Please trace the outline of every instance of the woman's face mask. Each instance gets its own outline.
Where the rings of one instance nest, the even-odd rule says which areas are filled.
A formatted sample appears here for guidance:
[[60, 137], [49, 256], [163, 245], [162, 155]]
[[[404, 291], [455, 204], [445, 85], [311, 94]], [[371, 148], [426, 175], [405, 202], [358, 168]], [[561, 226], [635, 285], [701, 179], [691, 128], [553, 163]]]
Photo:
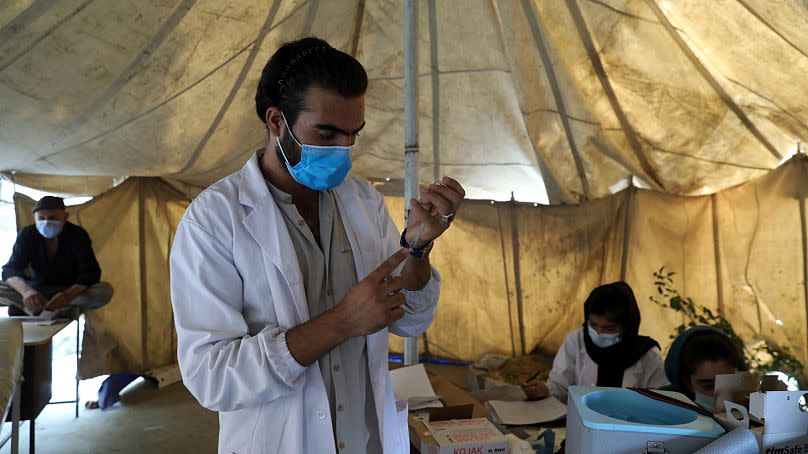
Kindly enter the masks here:
[[587, 327], [589, 336], [595, 345], [601, 348], [606, 348], [614, 345], [618, 343], [622, 340], [622, 332], [623, 328], [620, 324], [613, 321], [605, 315], [599, 314], [590, 314], [588, 320]]
[[712, 412], [714, 404], [714, 397], [710, 395], [706, 395], [697, 393], [695, 395], [695, 403], [707, 411]]
[[589, 335], [595, 345], [601, 348], [607, 348], [616, 344], [620, 342], [622, 337], [620, 333], [599, 333], [589, 324], [588, 329]]

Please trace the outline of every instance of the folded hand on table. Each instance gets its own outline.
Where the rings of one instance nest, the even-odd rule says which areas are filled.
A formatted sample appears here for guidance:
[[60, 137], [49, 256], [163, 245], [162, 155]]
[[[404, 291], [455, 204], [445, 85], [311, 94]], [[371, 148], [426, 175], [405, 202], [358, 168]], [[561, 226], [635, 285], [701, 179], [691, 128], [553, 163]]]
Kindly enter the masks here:
[[533, 381], [523, 381], [521, 385], [522, 388], [529, 400], [538, 400], [547, 398], [549, 395], [549, 390], [545, 382], [540, 380], [535, 380]]

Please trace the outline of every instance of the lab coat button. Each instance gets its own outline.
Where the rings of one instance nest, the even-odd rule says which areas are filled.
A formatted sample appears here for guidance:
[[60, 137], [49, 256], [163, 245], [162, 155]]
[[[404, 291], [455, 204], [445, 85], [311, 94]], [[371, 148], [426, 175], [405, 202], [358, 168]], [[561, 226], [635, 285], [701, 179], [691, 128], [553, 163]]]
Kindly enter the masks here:
[[324, 420], [326, 417], [326, 412], [323, 410], [317, 410], [315, 414], [317, 419], [322, 420]]

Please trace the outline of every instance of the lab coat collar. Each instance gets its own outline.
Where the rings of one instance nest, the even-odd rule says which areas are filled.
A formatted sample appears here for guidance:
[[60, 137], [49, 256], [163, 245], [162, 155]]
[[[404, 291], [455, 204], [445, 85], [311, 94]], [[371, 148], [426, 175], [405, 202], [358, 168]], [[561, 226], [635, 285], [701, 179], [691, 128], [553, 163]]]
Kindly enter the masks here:
[[259, 160], [262, 153], [261, 151], [254, 153], [240, 171], [240, 176], [238, 193], [239, 202], [243, 205], [254, 209], [259, 205], [267, 200], [272, 198], [261, 170]]
[[240, 175], [238, 199], [243, 206], [253, 209], [243, 220], [243, 225], [261, 247], [267, 273], [271, 273], [272, 265], [279, 270], [287, 284], [292, 296], [298, 317], [295, 321], [290, 320], [286, 321], [292, 325], [308, 321], [310, 317], [298, 259], [292, 245], [291, 238], [279, 208], [269, 190], [259, 165], [259, 153], [255, 153], [241, 170]]

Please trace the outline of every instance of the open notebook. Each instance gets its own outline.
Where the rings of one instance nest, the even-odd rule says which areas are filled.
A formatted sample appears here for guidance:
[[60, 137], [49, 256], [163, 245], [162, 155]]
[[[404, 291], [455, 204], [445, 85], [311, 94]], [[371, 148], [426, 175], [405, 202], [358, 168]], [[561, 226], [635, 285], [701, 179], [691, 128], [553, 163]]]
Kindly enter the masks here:
[[486, 405], [495, 419], [502, 424], [509, 425], [524, 425], [537, 424], [554, 421], [562, 418], [566, 416], [567, 409], [565, 405], [554, 397], [551, 396], [545, 399], [534, 401], [487, 401]]

